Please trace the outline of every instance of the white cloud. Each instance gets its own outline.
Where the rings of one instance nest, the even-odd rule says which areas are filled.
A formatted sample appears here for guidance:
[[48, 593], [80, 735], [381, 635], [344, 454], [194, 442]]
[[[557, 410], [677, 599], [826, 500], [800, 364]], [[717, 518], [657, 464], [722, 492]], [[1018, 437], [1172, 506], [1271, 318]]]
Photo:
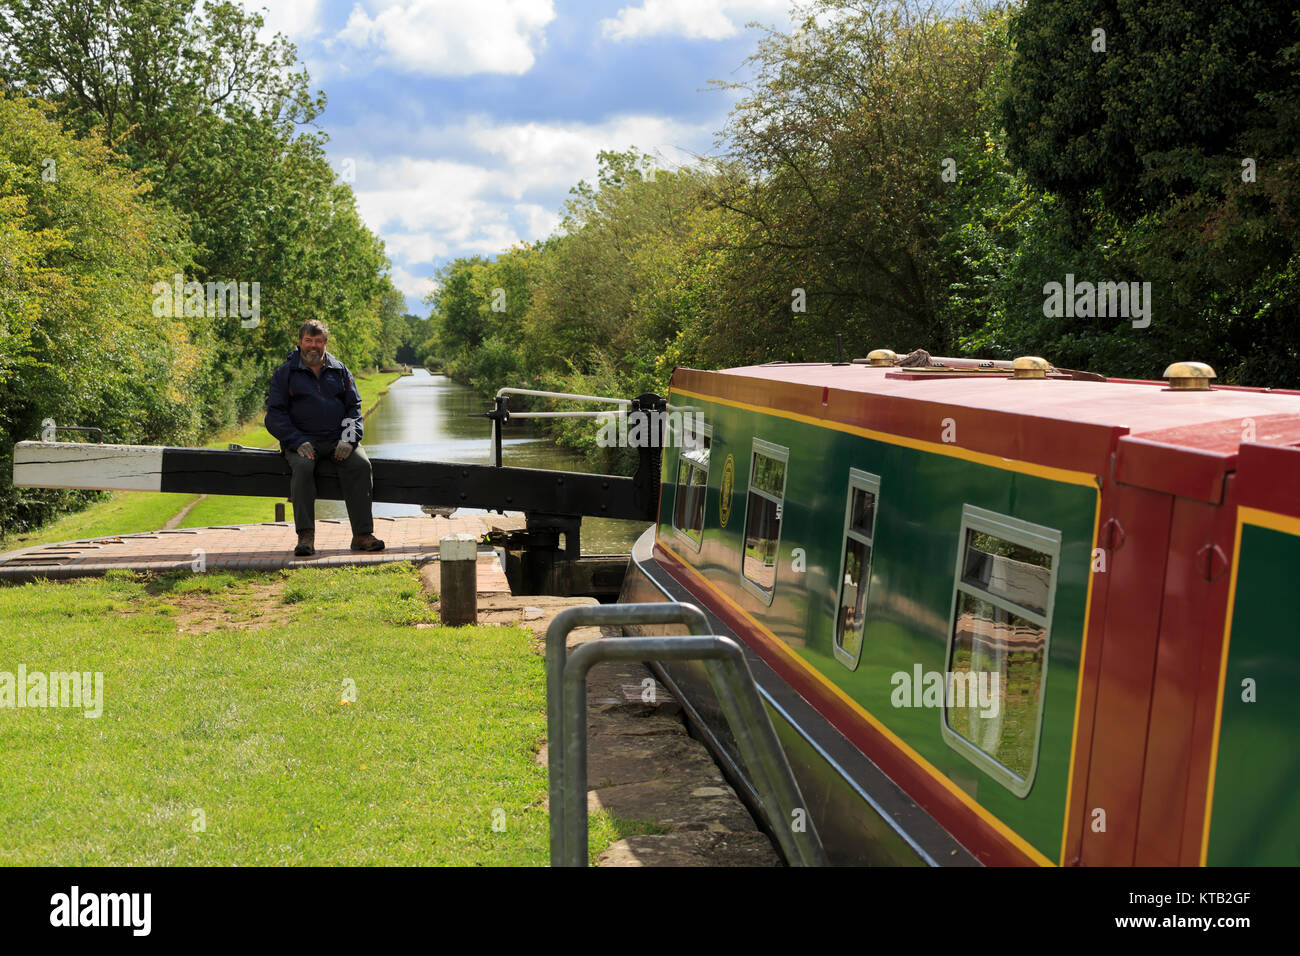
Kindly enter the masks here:
[[448, 135], [459, 135], [484, 151], [504, 160], [508, 174], [498, 179], [499, 188], [508, 196], [519, 200], [526, 193], [540, 189], [569, 188], [581, 179], [594, 180], [597, 169], [597, 153], [602, 150], [623, 150], [635, 145], [640, 151], [661, 154], [666, 166], [688, 163], [691, 155], [682, 148], [685, 143], [697, 144], [710, 134], [708, 128], [653, 116], [623, 116], [597, 124], [572, 123], [561, 125], [539, 123], [492, 125], [480, 118], [472, 120]]
[[[662, 156], [665, 168], [690, 161], [690, 155], [677, 145], [699, 145], [709, 136], [709, 128], [651, 116], [626, 116], [598, 124], [494, 124], [480, 116], [457, 125], [428, 130], [432, 142], [459, 142], [473, 145], [483, 154], [480, 163], [408, 157], [380, 160], [357, 158], [353, 186], [364, 221], [386, 239], [395, 255], [416, 255], [426, 259], [469, 248], [500, 251], [519, 238], [510, 224], [513, 219], [533, 234], [527, 238], [543, 238], [558, 220], [559, 201], [543, 204], [537, 199], [566, 196], [568, 188], [583, 179], [595, 180], [599, 150], [621, 150], [633, 146]], [[416, 237], [438, 237], [423, 242]]]
[[268, 39], [278, 32], [286, 34], [292, 42], [312, 36], [320, 31], [319, 17], [321, 0], [251, 0], [248, 6], [261, 14], [264, 21], [262, 40]]
[[544, 239], [556, 231], [562, 218], [556, 211], [537, 204], [523, 203], [516, 205], [515, 210], [525, 218], [526, 226], [525, 230], [526, 234], [535, 240]]
[[736, 35], [746, 22], [753, 20], [767, 21], [774, 19], [781, 25], [788, 24], [791, 0], [644, 0], [640, 5], [620, 8], [615, 18], [607, 18], [600, 21], [604, 37], [619, 41], [651, 36], [667, 35], [680, 36], [690, 39], [722, 40]]
[[373, 229], [398, 224], [406, 233], [421, 227], [463, 239], [467, 232], [468, 214], [473, 212], [473, 197], [483, 190], [490, 177], [489, 171], [469, 164], [446, 161], [399, 157], [382, 161], [359, 159], [354, 189], [361, 214]]
[[[437, 285], [431, 278], [414, 275], [402, 267], [394, 265], [390, 274], [394, 286], [410, 300], [421, 300], [432, 291]], [[415, 314], [423, 314], [419, 312]]]
[[[463, 76], [484, 73], [519, 75], [530, 71], [535, 61], [535, 52], [544, 42], [544, 28], [556, 17], [552, 0], [370, 0], [356, 4], [336, 41], [361, 53], [369, 53], [377, 64], [389, 66], [405, 72], [430, 75]], [[372, 17], [366, 8], [377, 9]]]
[[431, 262], [440, 257], [447, 255], [450, 249], [447, 243], [438, 241], [431, 233], [397, 233], [389, 232], [383, 235], [386, 251], [390, 257], [403, 260], [409, 263], [424, 262]]
[[[663, 169], [691, 161], [690, 154], [677, 147], [702, 148], [711, 134], [711, 125], [692, 125], [653, 116], [619, 116], [598, 124], [495, 124], [480, 115], [456, 125], [426, 129], [413, 143], [463, 143], [475, 148], [479, 155], [457, 161], [409, 156], [387, 159], [355, 158], [354, 190], [363, 221], [383, 239], [394, 264], [394, 282], [412, 302], [428, 292], [432, 280], [417, 274], [431, 274], [441, 259], [476, 254], [492, 257], [522, 242], [544, 239], [558, 228], [568, 189], [580, 180], [595, 181], [599, 150], [623, 150], [633, 146], [660, 157]], [[364, 141], [363, 130], [345, 131], [344, 138]]]

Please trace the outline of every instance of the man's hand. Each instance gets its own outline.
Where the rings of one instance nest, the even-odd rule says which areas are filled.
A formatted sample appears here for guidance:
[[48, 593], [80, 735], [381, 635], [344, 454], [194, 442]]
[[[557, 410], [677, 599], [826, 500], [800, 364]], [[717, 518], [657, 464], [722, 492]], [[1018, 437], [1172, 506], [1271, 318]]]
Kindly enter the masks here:
[[335, 461], [341, 461], [347, 458], [351, 453], [353, 449], [353, 445], [345, 442], [339, 442], [336, 446], [333, 456]]
[[308, 459], [315, 459], [315, 451], [313, 445], [309, 442], [304, 442], [297, 448], [297, 453], [301, 456]]

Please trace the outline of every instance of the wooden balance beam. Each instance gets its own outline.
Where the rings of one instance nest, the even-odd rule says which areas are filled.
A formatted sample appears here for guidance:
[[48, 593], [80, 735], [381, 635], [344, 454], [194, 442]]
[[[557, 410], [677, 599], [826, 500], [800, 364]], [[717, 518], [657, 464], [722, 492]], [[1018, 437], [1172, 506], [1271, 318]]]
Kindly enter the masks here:
[[[278, 451], [250, 449], [235, 450], [56, 442], [23, 441], [14, 446], [13, 485], [19, 487], [195, 493], [288, 498], [291, 471], [289, 465]], [[633, 478], [552, 470], [378, 458], [371, 458], [373, 473], [372, 501], [439, 507], [461, 507], [555, 515], [654, 520], [654, 497], [638, 494]], [[329, 459], [320, 461], [316, 471], [317, 498], [344, 500], [335, 465]]]

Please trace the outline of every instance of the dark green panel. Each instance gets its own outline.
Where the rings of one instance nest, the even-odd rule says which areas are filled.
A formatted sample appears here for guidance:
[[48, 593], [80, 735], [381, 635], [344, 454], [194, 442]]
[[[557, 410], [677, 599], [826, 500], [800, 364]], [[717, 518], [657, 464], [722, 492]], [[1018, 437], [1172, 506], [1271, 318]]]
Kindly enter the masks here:
[[[1097, 494], [1096, 487], [1063, 483], [748, 410], [692, 399], [714, 428], [703, 546], [699, 554], [681, 549], [707, 578], [957, 785], [1053, 861], [1059, 857]], [[1049, 641], [1044, 717], [1037, 772], [1030, 793], [1019, 798], [943, 741], [940, 708], [895, 708], [891, 702], [894, 672], [944, 671], [962, 508], [967, 504], [1058, 530], [1062, 538], [1054, 616]], [[850, 467], [879, 476], [881, 482], [862, 656], [858, 668], [851, 672], [832, 652], [845, 509]], [[790, 448], [774, 601], [770, 608], [740, 585], [741, 548], [752, 441], [756, 437]], [[719, 529], [719, 481], [728, 454], [735, 458], [734, 494], [728, 527]], [[660, 533], [669, 534], [677, 454], [666, 454]], [[806, 572], [791, 571], [794, 548], [805, 549]]]
[[[1286, 598], [1295, 592], [1300, 556], [1300, 536], [1248, 524], [1243, 525], [1230, 637], [1207, 858], [1207, 864], [1300, 866], [1300, 720], [1297, 716], [1296, 688], [1300, 685], [1300, 657], [1296, 653], [1298, 630], [1293, 607]], [[1243, 701], [1245, 680], [1254, 681], [1255, 702]]]

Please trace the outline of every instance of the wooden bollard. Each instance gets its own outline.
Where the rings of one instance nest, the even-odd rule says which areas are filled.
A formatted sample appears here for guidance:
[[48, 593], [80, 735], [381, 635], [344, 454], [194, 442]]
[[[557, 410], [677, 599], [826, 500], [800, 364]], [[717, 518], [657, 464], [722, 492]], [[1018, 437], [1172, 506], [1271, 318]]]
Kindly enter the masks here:
[[285, 505], [282, 501], [275, 504], [275, 520], [277, 523], [281, 523], [285, 522]]
[[440, 567], [440, 619], [445, 626], [459, 626], [477, 623], [477, 540], [474, 535], [462, 533], [444, 537], [440, 541], [439, 563]]

